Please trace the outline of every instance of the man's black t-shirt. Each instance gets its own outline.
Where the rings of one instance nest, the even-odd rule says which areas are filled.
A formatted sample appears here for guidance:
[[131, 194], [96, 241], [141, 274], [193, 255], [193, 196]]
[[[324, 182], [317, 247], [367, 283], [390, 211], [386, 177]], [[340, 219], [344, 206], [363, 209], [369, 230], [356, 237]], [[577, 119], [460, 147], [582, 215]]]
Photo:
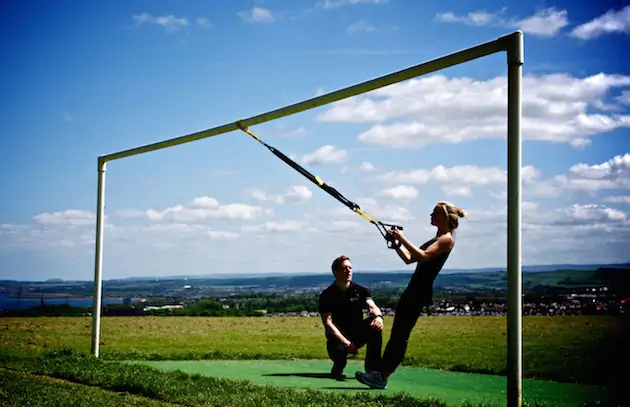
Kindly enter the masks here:
[[343, 292], [334, 282], [320, 294], [319, 301], [319, 310], [320, 314], [327, 313], [332, 313], [332, 318], [333, 322], [344, 335], [351, 335], [360, 327], [363, 320], [363, 309], [367, 307], [366, 300], [371, 299], [371, 293], [367, 288], [353, 282], [351, 282], [349, 287]]

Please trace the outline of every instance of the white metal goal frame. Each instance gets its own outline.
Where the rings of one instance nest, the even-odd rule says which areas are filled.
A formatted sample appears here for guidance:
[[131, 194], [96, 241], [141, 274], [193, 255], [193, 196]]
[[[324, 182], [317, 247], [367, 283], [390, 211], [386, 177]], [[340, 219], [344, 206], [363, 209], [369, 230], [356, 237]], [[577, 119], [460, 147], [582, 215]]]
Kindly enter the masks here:
[[[396, 83], [501, 52], [506, 52], [507, 60], [507, 240], [507, 281], [508, 296], [507, 319], [507, 406], [522, 406], [522, 275], [521, 252], [521, 192], [522, 138], [521, 129], [522, 107], [522, 67], [524, 60], [523, 35], [521, 31], [516, 31], [496, 39], [370, 80], [239, 121], [242, 126], [249, 127], [318, 107]], [[194, 133], [98, 157], [98, 180], [93, 303], [91, 352], [95, 357], [99, 357], [102, 287], [102, 275], [105, 187], [105, 175], [107, 162], [182, 144], [230, 132], [239, 129], [237, 121]]]

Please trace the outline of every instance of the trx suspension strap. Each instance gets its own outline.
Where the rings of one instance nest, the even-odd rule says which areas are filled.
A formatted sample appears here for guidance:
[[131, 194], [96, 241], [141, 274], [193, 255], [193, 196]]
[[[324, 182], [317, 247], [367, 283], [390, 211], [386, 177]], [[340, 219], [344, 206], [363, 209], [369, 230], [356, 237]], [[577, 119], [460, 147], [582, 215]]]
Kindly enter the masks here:
[[357, 204], [352, 202], [346, 198], [334, 188], [328, 185], [318, 177], [313, 175], [281, 152], [273, 147], [267, 144], [259, 138], [247, 128], [242, 126], [240, 119], [235, 122], [238, 128], [248, 134], [257, 141], [269, 149], [275, 155], [323, 190], [339, 201], [353, 211], [358, 214], [371, 223], [375, 225], [383, 237], [387, 242], [388, 248], [393, 248], [393, 242], [387, 233], [387, 226], [396, 229], [403, 230], [402, 226], [384, 223], [366, 214]]

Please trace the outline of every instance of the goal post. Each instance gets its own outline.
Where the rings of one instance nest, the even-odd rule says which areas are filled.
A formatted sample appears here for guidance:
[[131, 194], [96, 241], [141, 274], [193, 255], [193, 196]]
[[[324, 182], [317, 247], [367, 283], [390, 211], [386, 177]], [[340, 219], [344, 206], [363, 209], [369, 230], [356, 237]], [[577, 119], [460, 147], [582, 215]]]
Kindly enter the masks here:
[[[239, 121], [241, 126], [249, 127], [318, 107], [410, 79], [504, 51], [507, 57], [507, 249], [508, 308], [507, 313], [507, 407], [522, 406], [522, 274], [521, 251], [521, 195], [522, 139], [521, 128], [522, 106], [522, 67], [524, 60], [523, 35], [521, 31], [516, 31], [493, 40], [376, 78]], [[99, 357], [102, 286], [102, 272], [106, 167], [108, 162], [215, 136], [240, 129], [239, 123], [235, 121], [214, 128], [98, 157], [98, 183], [96, 225], [94, 282], [92, 324], [92, 341], [91, 352], [95, 357]]]

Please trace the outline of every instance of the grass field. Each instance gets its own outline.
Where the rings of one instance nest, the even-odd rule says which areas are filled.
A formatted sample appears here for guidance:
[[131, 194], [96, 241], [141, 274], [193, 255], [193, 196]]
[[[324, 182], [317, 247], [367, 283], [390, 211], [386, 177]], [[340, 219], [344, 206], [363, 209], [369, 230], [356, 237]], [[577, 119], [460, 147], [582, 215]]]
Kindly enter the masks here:
[[[141, 360], [261, 359], [327, 359], [321, 322], [316, 318], [216, 318], [194, 317], [108, 317], [101, 320], [101, 360], [94, 361], [93, 371], [106, 371], [110, 368], [103, 361]], [[524, 377], [603, 386], [614, 385], [615, 378], [611, 372], [613, 368], [627, 363], [627, 346], [623, 345], [622, 334], [627, 331], [629, 318], [608, 316], [528, 317], [523, 318]], [[3, 366], [17, 369], [19, 380], [32, 386], [40, 386], [53, 393], [60, 391], [56, 382], [36, 380], [27, 375], [34, 372], [106, 389], [111, 382], [123, 381], [116, 389], [168, 403], [180, 403], [176, 397], [153, 397], [151, 391], [140, 391], [125, 371], [139, 367], [120, 366], [109, 382], [95, 379], [90, 372], [81, 372], [81, 366], [88, 366], [87, 361], [76, 355], [89, 353], [91, 338], [91, 319], [82, 317], [35, 318], [3, 318], [0, 322], [0, 350], [3, 356]], [[467, 372], [504, 374], [506, 370], [506, 317], [431, 317], [421, 319], [412, 334], [404, 365]], [[73, 362], [42, 365], [52, 350], [54, 357], [70, 358]], [[220, 385], [241, 393], [244, 385], [227, 379]], [[169, 373], [147, 369], [144, 374], [157, 378]], [[384, 338], [388, 339], [392, 318], [386, 316]], [[345, 395], [347, 402], [355, 405], [362, 396]], [[417, 404], [411, 399], [399, 405], [440, 405], [436, 404]], [[288, 400], [296, 400], [290, 389], [285, 389]], [[11, 388], [4, 380], [1, 391], [7, 393]], [[72, 350], [69, 356], [58, 356], [62, 350]], [[377, 396], [389, 400], [383, 405], [389, 405], [392, 396]], [[215, 400], [215, 405], [225, 405], [225, 401]], [[356, 359], [362, 360], [364, 353], [362, 349]]]

